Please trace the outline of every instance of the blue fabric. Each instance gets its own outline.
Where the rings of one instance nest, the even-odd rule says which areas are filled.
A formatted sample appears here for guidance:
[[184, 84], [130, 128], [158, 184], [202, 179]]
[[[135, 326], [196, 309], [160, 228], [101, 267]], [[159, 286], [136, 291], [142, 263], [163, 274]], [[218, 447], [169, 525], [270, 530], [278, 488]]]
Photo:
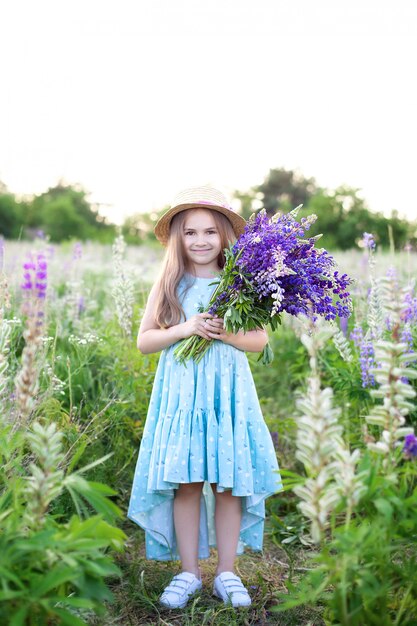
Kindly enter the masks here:
[[[146, 530], [146, 558], [161, 560], [178, 559], [173, 520], [173, 501], [175, 489], [182, 483], [205, 481], [201, 502], [199, 545], [199, 558], [209, 557], [209, 546], [215, 546], [214, 518], [214, 497], [209, 483], [217, 483], [218, 492], [230, 489], [233, 495], [242, 497], [242, 514], [241, 529], [237, 554], [241, 553], [246, 544], [256, 551], [262, 548], [266, 498], [282, 488], [275, 451], [271, 437], [263, 418], [248, 361], [245, 353], [220, 341], [214, 342], [198, 366], [192, 359], [184, 365], [176, 361], [173, 354], [176, 344], [162, 351], [156, 373], [134, 478], [128, 512], [128, 517]], [[206, 306], [213, 290], [213, 279], [196, 278], [186, 274], [180, 282], [178, 293], [187, 319], [198, 312], [199, 304]]]

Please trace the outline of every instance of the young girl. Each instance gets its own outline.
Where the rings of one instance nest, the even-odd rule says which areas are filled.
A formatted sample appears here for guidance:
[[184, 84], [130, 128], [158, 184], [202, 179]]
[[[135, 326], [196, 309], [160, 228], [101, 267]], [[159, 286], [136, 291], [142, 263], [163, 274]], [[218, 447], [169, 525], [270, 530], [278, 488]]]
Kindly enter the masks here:
[[[181, 559], [182, 571], [170, 583], [160, 598], [160, 603], [169, 608], [182, 608], [202, 585], [198, 559], [209, 557], [209, 545], [217, 545], [218, 561], [213, 594], [235, 606], [249, 606], [252, 600], [239, 577], [234, 574], [234, 560], [246, 544], [256, 551], [262, 548], [265, 499], [282, 488], [274, 447], [262, 415], [245, 351], [260, 352], [267, 341], [267, 333], [262, 329], [236, 334], [225, 332], [222, 319], [198, 311], [200, 305], [206, 306], [215, 287], [213, 282], [225, 263], [223, 250], [243, 232], [246, 221], [230, 208], [223, 194], [209, 186], [183, 191], [155, 226], [155, 235], [167, 249], [160, 278], [151, 290], [138, 335], [137, 346], [144, 354], [162, 351], [157, 369], [133, 484], [128, 517], [146, 530], [146, 558], [162, 560]], [[180, 365], [172, 354], [178, 341], [196, 334], [212, 341], [212, 345], [198, 365], [192, 360]]]

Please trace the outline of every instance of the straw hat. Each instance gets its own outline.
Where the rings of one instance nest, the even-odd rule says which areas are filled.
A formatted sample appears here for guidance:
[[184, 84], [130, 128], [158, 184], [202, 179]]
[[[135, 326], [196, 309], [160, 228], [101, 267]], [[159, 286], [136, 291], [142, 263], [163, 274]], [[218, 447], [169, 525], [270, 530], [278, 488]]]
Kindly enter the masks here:
[[238, 214], [230, 207], [225, 196], [219, 191], [211, 187], [205, 186], [186, 189], [178, 194], [175, 198], [170, 208], [158, 221], [154, 229], [155, 234], [158, 239], [163, 245], [167, 244], [169, 236], [170, 224], [173, 217], [178, 213], [185, 210], [197, 208], [204, 208], [218, 211], [227, 217], [231, 223], [236, 236], [237, 237], [243, 233], [246, 223], [243, 217]]

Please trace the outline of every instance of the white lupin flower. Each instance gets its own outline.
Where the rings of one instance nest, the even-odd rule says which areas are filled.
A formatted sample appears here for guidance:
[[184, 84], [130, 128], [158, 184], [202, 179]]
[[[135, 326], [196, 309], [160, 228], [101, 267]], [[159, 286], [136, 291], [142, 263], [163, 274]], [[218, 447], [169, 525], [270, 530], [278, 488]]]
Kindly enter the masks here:
[[[414, 429], [406, 426], [406, 416], [414, 409], [414, 405], [409, 401], [417, 395], [407, 380], [417, 378], [417, 371], [406, 365], [417, 358], [417, 354], [409, 352], [408, 344], [400, 340], [400, 329], [403, 317], [408, 306], [406, 295], [410, 293], [411, 287], [399, 288], [395, 270], [391, 269], [387, 274], [379, 280], [377, 289], [380, 307], [380, 311], [376, 313], [376, 307], [371, 306], [373, 299], [371, 293], [368, 317], [368, 322], [374, 339], [378, 339], [374, 345], [375, 360], [379, 366], [369, 370], [379, 387], [370, 391], [373, 398], [377, 400], [382, 400], [382, 404], [376, 404], [365, 419], [368, 424], [381, 428], [380, 441], [366, 441], [369, 449], [394, 461], [394, 449], [403, 444], [404, 437], [414, 433]], [[383, 321], [387, 319], [392, 330], [392, 341], [381, 340]]]
[[9, 365], [8, 360], [8, 356], [10, 348], [10, 343], [11, 327], [7, 320], [3, 319], [0, 314], [0, 415], [4, 415], [6, 413], [5, 402], [5, 397], [7, 394], [7, 390], [9, 382], [8, 371]]
[[356, 475], [356, 466], [360, 459], [360, 453], [358, 449], [354, 450], [352, 453], [347, 449], [343, 447], [337, 447], [334, 453], [334, 460], [332, 464], [333, 474], [336, 485], [336, 490], [340, 496], [344, 497], [351, 507], [355, 506], [366, 491], [366, 487], [363, 482], [366, 475], [364, 471]]
[[406, 359], [413, 360], [417, 355], [413, 353], [403, 354], [408, 349], [407, 344], [383, 341], [375, 343], [375, 357], [382, 367], [371, 369], [376, 381], [380, 385], [379, 388], [370, 392], [375, 399], [382, 399], [382, 404], [375, 405], [365, 420], [369, 424], [378, 426], [382, 429], [380, 441], [367, 443], [368, 448], [380, 454], [384, 454], [393, 460], [394, 450], [398, 445], [402, 445], [402, 440], [408, 435], [414, 433], [414, 429], [406, 426], [406, 417], [415, 406], [408, 401], [416, 396], [415, 390], [404, 380], [410, 378], [417, 379], [417, 371], [406, 367], [401, 367], [402, 362]]
[[113, 248], [113, 259], [114, 271], [116, 279], [112, 294], [115, 302], [117, 315], [120, 326], [125, 334], [130, 338], [132, 329], [132, 321], [134, 297], [134, 288], [131, 273], [127, 268], [124, 259], [126, 248], [126, 244], [122, 234], [119, 234], [114, 243]]
[[[4, 400], [6, 395], [9, 382], [9, 378], [7, 374], [9, 365], [8, 360], [8, 356], [10, 348], [11, 322], [5, 318], [5, 312], [10, 306], [10, 295], [6, 278], [3, 272], [3, 265], [1, 261], [0, 266], [0, 416], [7, 413]], [[2, 242], [0, 242], [0, 262], [3, 258], [3, 249]]]
[[368, 307], [367, 320], [371, 338], [375, 339], [379, 339], [382, 335], [384, 324], [385, 313], [381, 296], [380, 281], [374, 278], [371, 272], [370, 282], [371, 280], [371, 287], [368, 299]]
[[356, 474], [356, 466], [359, 460], [359, 451], [349, 452], [343, 440], [343, 428], [339, 423], [340, 409], [333, 406], [333, 390], [329, 388], [322, 389], [317, 359], [319, 351], [337, 329], [328, 325], [320, 324], [315, 327], [308, 319], [304, 324], [304, 328], [310, 332], [301, 334], [301, 340], [309, 352], [312, 373], [308, 380], [308, 388], [306, 394], [297, 400], [297, 407], [301, 414], [297, 421], [296, 457], [304, 464], [308, 477], [304, 484], [295, 487], [294, 491], [301, 499], [299, 507], [304, 516], [311, 520], [311, 536], [314, 543], [318, 543], [321, 539], [330, 515], [336, 506], [344, 499], [350, 511], [366, 490], [363, 480], [363, 474]]
[[59, 495], [63, 487], [64, 472], [58, 468], [64, 457], [61, 443], [62, 433], [58, 431], [54, 422], [44, 426], [35, 421], [26, 436], [32, 451], [36, 458], [36, 463], [32, 462], [29, 466], [30, 475], [27, 479], [26, 493], [27, 497], [27, 505], [25, 513], [25, 519], [28, 526], [38, 528], [42, 526], [46, 517], [50, 502]]
[[349, 362], [353, 361], [353, 357], [350, 346], [346, 338], [343, 333], [340, 329], [335, 329], [335, 332], [333, 336], [333, 342], [340, 355], [344, 361]]

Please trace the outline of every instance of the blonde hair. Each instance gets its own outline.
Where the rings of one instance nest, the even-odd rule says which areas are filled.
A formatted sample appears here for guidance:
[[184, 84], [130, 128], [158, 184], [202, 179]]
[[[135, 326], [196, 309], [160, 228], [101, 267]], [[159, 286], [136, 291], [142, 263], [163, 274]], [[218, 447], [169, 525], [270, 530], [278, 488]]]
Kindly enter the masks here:
[[[189, 268], [187, 264], [186, 256], [182, 238], [183, 227], [188, 211], [192, 209], [182, 211], [174, 216], [171, 222], [168, 242], [161, 272], [156, 284], [157, 293], [155, 313], [155, 321], [163, 329], [179, 323], [185, 319], [185, 314], [177, 296], [177, 288], [182, 277]], [[205, 209], [209, 210], [213, 217], [220, 236], [221, 251], [218, 256], [217, 261], [220, 268], [224, 268], [225, 260], [223, 249], [228, 247], [236, 238], [232, 225], [226, 216], [215, 210]]]

